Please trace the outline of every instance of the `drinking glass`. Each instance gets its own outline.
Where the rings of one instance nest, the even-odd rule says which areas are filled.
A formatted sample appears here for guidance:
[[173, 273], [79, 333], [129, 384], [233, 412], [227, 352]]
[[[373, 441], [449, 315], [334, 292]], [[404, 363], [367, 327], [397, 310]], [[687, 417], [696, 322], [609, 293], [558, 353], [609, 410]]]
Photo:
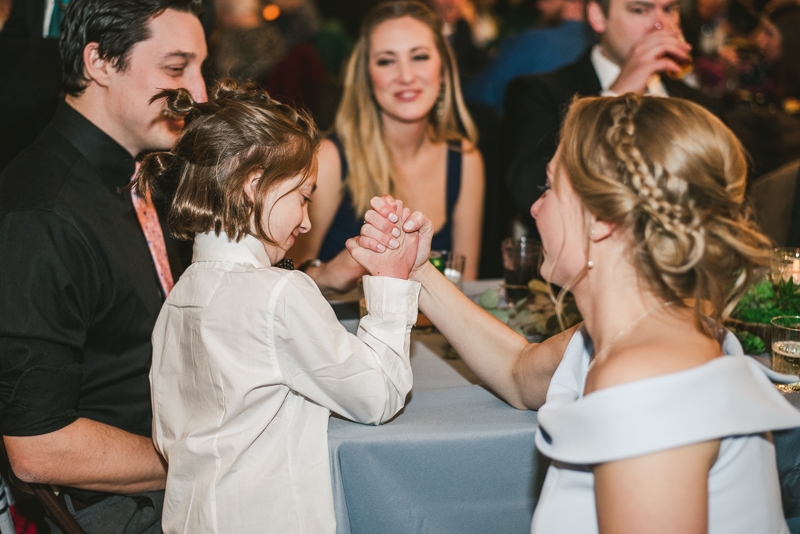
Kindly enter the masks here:
[[525, 298], [529, 294], [528, 283], [531, 279], [537, 277], [542, 255], [542, 247], [540, 241], [525, 236], [518, 238], [507, 238], [502, 241], [502, 250], [506, 299], [510, 304]]
[[[779, 316], [771, 319], [772, 329], [772, 368], [777, 372], [794, 375], [800, 375], [800, 316]], [[780, 385], [781, 390], [800, 391], [800, 381], [790, 384]]]
[[770, 272], [772, 283], [777, 284], [782, 281], [787, 281], [791, 278], [795, 285], [800, 285], [800, 249], [796, 248], [776, 248], [772, 251], [770, 263]]
[[463, 274], [465, 262], [465, 256], [448, 250], [436, 250], [430, 252], [429, 261], [452, 282], [460, 289], [463, 289]]

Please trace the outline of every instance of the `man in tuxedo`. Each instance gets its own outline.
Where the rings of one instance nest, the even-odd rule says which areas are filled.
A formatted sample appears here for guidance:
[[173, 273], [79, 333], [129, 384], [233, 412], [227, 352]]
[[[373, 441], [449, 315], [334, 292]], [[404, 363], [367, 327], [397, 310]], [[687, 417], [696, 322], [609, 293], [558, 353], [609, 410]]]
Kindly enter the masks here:
[[151, 441], [152, 418], [149, 381], [152, 329], [166, 295], [182, 269], [176, 244], [170, 241], [149, 199], [133, 199], [127, 187], [135, 170], [135, 159], [141, 152], [170, 148], [183, 125], [183, 116], [169, 111], [163, 101], [149, 102], [161, 89], [185, 87], [200, 102], [207, 96], [200, 68], [207, 54], [198, 0], [70, 0], [60, 30], [64, 97], [43, 132], [0, 175], [0, 370], [0, 432], [14, 473], [24, 481], [62, 486], [65, 503], [87, 532], [120, 533], [159, 533], [166, 467]]
[[525, 220], [532, 226], [529, 209], [540, 195], [546, 181], [546, 165], [556, 152], [558, 134], [565, 111], [575, 96], [618, 95], [631, 92], [684, 98], [699, 103], [719, 114], [716, 102], [667, 74], [681, 71], [681, 63], [689, 60], [690, 47], [682, 39], [679, 22], [679, 0], [592, 0], [587, 5], [587, 20], [599, 37], [599, 42], [576, 62], [552, 72], [515, 78], [509, 85], [505, 97], [503, 128], [507, 181], [519, 210], [527, 215]]

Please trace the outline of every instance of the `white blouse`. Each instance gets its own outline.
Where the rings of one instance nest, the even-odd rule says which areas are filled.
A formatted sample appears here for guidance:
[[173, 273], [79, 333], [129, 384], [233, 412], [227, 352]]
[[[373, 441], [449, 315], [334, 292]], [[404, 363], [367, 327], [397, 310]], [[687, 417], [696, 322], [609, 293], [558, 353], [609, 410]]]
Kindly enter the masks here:
[[403, 406], [413, 381], [409, 358], [410, 329], [417, 318], [418, 283], [383, 277], [363, 277], [368, 315], [361, 320], [357, 337], [347, 333], [313, 281], [302, 272], [272, 268], [262, 244], [249, 235], [237, 243], [211, 233], [196, 236], [193, 262], [167, 298], [153, 332], [153, 361], [151, 373], [154, 442], [169, 464], [162, 524], [165, 533], [335, 533], [335, 523], [327, 444], [329, 411], [362, 423], [379, 424], [393, 417]]
[[537, 448], [552, 460], [533, 518], [531, 532], [535, 534], [598, 533], [592, 464], [634, 457], [708, 440], [721, 439], [719, 455], [709, 474], [708, 487], [709, 510], [708, 532], [712, 534], [780, 534], [789, 532], [783, 515], [774, 446], [763, 435], [768, 431], [800, 426], [800, 412], [781, 396], [769, 379], [785, 382], [789, 377], [771, 371], [744, 354], [736, 338], [729, 333], [723, 346], [725, 356], [688, 370], [623, 384], [583, 395], [592, 346], [582, 326], [571, 341], [549, 387], [545, 404], [538, 412], [539, 427], [535, 439]]

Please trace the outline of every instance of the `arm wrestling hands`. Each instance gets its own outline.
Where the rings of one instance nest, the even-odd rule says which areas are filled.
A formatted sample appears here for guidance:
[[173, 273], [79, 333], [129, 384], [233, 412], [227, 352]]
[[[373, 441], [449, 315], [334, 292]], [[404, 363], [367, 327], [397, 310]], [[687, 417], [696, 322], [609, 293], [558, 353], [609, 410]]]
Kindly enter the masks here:
[[[398, 208], [398, 201], [390, 196], [373, 197], [360, 237], [350, 239], [347, 246], [357, 261], [376, 261], [379, 256], [396, 252], [400, 243], [395, 237], [398, 229], [405, 240], [404, 262], [414, 258], [409, 268], [408, 278], [421, 283], [420, 309], [448, 340], [463, 360], [480, 379], [511, 405], [519, 409], [538, 409], [544, 402], [550, 381], [576, 328], [572, 328], [539, 344], [528, 344], [524, 338], [475, 304], [428, 261], [433, 228], [431, 221], [421, 213]], [[413, 236], [416, 236], [416, 249], [414, 255], [408, 250], [414, 246]]]
[[[365, 214], [365, 223], [362, 227], [362, 234], [347, 240], [346, 247], [353, 259], [371, 274], [375, 276], [388, 276], [401, 279], [409, 279], [411, 273], [422, 261], [426, 261], [433, 232], [431, 222], [427, 220], [427, 229], [423, 231], [410, 220], [412, 216], [410, 210], [404, 207], [402, 201], [386, 196], [373, 198], [371, 202], [373, 208], [379, 207], [382, 211], [370, 210]], [[417, 220], [424, 218], [421, 213], [416, 212], [413, 216]], [[418, 231], [407, 232], [403, 228], [413, 228]], [[424, 259], [420, 258], [424, 253]]]

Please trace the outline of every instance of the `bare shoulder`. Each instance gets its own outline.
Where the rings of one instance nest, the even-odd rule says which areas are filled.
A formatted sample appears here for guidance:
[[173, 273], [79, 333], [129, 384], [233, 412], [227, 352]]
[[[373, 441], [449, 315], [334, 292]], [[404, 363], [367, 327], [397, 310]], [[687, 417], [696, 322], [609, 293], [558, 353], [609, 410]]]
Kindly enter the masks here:
[[479, 149], [468, 140], [464, 139], [462, 142], [462, 157], [463, 171], [462, 176], [482, 183], [484, 172], [484, 165], [482, 155]]
[[715, 340], [690, 327], [679, 330], [667, 327], [659, 331], [657, 327], [665, 325], [656, 325], [649, 330], [642, 331], [638, 336], [619, 346], [611, 349], [605, 358], [596, 362], [592, 367], [586, 381], [585, 393], [620, 385], [631, 382], [684, 371], [704, 364], [722, 355], [722, 349]]
[[[318, 155], [317, 189], [325, 195], [329, 195], [334, 191], [340, 188], [342, 180], [342, 166], [339, 151], [335, 144], [328, 139], [322, 141]], [[316, 195], [316, 199], [324, 195]]]
[[464, 161], [482, 161], [482, 155], [478, 147], [471, 142], [467, 139], [463, 139], [461, 142], [461, 148], [463, 155]]
[[337, 174], [341, 174], [341, 163], [339, 150], [335, 144], [329, 139], [324, 139], [320, 144], [320, 148], [318, 154], [318, 160], [321, 171], [323, 169], [323, 165], [331, 170], [335, 169]]

